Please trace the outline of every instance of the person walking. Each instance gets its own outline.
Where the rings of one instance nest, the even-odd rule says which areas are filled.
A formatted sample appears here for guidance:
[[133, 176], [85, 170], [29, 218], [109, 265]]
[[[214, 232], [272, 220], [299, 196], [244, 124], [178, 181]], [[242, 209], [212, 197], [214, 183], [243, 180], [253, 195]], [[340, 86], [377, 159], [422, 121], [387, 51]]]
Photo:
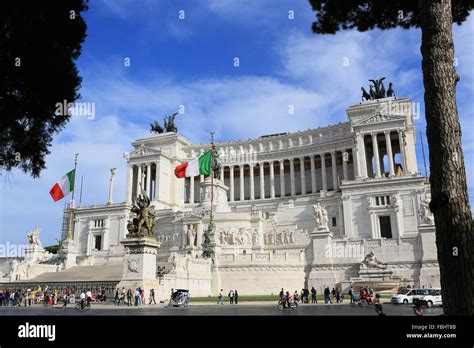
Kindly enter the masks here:
[[88, 306], [90, 306], [92, 299], [92, 293], [90, 289], [89, 288], [86, 294], [86, 297]]
[[314, 285], [311, 289], [311, 303], [317, 303], [317, 299], [316, 298], [317, 292], [315, 288], [314, 289]]
[[339, 290], [338, 289], [337, 287], [336, 290], [336, 303], [338, 303], [342, 302], [341, 299], [341, 295]]
[[224, 305], [224, 302], [223, 289], [221, 289], [218, 295], [218, 300], [217, 304]]
[[130, 288], [127, 291], [127, 305], [130, 306], [132, 305], [132, 292]]
[[80, 295], [80, 299], [81, 309], [84, 309], [84, 304], [86, 297], [85, 290], [83, 290]]
[[123, 287], [121, 293], [120, 298], [120, 302], [123, 304], [125, 304], [126, 293], [125, 288], [126, 287]]
[[149, 304], [153, 303], [152, 302], [156, 305], [155, 297], [155, 293], [154, 289], [152, 289], [150, 290], [149, 299]]
[[331, 303], [330, 296], [330, 292], [329, 287], [326, 287], [324, 291], [324, 297], [326, 305], [327, 303]]
[[140, 287], [135, 291], [138, 291], [138, 305], [141, 305], [142, 304], [141, 291], [141, 287]]
[[234, 292], [234, 303], [237, 304], [238, 304], [238, 293], [236, 289]]
[[137, 287], [134, 293], [134, 297], [135, 301], [134, 304], [137, 308], [138, 307], [140, 298], [140, 292], [138, 288]]
[[352, 304], [354, 303], [354, 299], [353, 286], [351, 286], [349, 292], [348, 292], [350, 299], [350, 303]]
[[415, 316], [423, 316], [422, 309], [421, 310], [421, 305], [417, 304], [416, 304], [413, 309], [414, 311]]
[[115, 292], [114, 298], [114, 302], [116, 305], [120, 305], [119, 289], [118, 287]]
[[66, 308], [67, 306], [68, 301], [69, 303], [69, 298], [67, 294], [65, 293], [64, 297], [63, 298], [63, 304], [62, 308]]
[[378, 316], [386, 316], [386, 315], [383, 311], [382, 305], [378, 303], [376, 305], [375, 303], [374, 309]]
[[234, 294], [233, 290], [230, 290], [229, 294], [228, 294], [230, 302], [230, 304], [233, 304], [234, 302]]

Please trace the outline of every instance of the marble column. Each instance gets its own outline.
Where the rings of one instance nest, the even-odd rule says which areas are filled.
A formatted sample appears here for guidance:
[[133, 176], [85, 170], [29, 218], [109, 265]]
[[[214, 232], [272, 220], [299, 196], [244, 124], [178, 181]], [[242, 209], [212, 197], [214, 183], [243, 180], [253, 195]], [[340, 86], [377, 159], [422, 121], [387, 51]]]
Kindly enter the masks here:
[[126, 188], [126, 202], [127, 204], [131, 204], [132, 200], [132, 194], [133, 174], [133, 165], [130, 165], [130, 163], [127, 167], [127, 174], [126, 181], [127, 179]]
[[188, 179], [190, 179], [190, 186], [189, 199], [189, 203], [194, 203], [194, 186], [195, 176], [192, 176]]
[[151, 163], [148, 163], [147, 165], [146, 182], [146, 191], [149, 197], [151, 197]]
[[402, 164], [403, 172], [404, 174], [408, 173], [407, 162], [405, 148], [405, 143], [403, 137], [403, 132], [404, 131], [400, 130], [398, 132], [400, 148], [400, 151], [402, 159]]
[[336, 155], [335, 151], [332, 151], [331, 154], [331, 162], [332, 172], [333, 190], [336, 191], [337, 191], [338, 187], [337, 166]]
[[321, 153], [323, 154], [320, 154], [321, 162], [322, 182], [322, 189], [323, 191], [327, 191], [327, 179], [326, 168], [325, 153]]
[[241, 201], [245, 200], [245, 196], [244, 181], [244, 165], [243, 164], [239, 165], [239, 167], [240, 173], [239, 171], [240, 180], [240, 191], [239, 200]]
[[391, 143], [390, 131], [385, 131], [384, 133], [386, 142], [387, 156], [388, 159], [389, 173], [390, 176], [395, 176], [394, 165], [393, 157], [393, 153]]
[[379, 157], [378, 144], [377, 133], [371, 133], [373, 148], [375, 164], [375, 177], [380, 179], [381, 175], [380, 156]]
[[359, 163], [358, 161], [359, 166], [359, 170], [361, 178], [367, 178], [367, 157], [366, 153], [364, 136], [360, 134], [357, 134], [358, 140], [358, 151]]
[[306, 193], [306, 185], [305, 174], [305, 170], [304, 157], [300, 157], [299, 159], [300, 163], [300, 171], [301, 189], [301, 195], [305, 195]]
[[[348, 172], [347, 163], [349, 159], [349, 154], [345, 149], [343, 153], [342, 151], [342, 156], [343, 174], [343, 180], [348, 180]], [[347, 161], [343, 160], [346, 158], [347, 158]]]
[[284, 160], [281, 160], [279, 161], [280, 165], [280, 175], [279, 173], [280, 179], [280, 197], [285, 197], [285, 181], [284, 164]]
[[360, 143], [358, 143], [358, 141], [357, 136], [355, 142], [356, 142], [355, 146], [352, 148], [353, 160], [353, 164], [354, 176], [356, 180], [361, 179], [362, 177], [360, 166], [360, 160], [359, 151]]
[[260, 162], [259, 164], [259, 168], [260, 186], [260, 199], [264, 199], [265, 198], [264, 183], [264, 162]]
[[155, 162], [155, 168], [156, 166], [155, 175], [155, 194], [154, 199], [157, 200], [158, 200], [159, 194], [159, 185], [160, 187], [159, 178], [159, 161]]
[[[201, 202], [203, 198], [203, 193], [204, 195], [202, 187], [200, 184], [199, 193], [199, 202]], [[200, 183], [204, 182], [204, 175], [200, 175], [199, 177], [200, 179]]]
[[274, 161], [270, 161], [270, 198], [275, 198], [275, 188], [274, 171]]
[[250, 165], [249, 163], [249, 167], [250, 175], [249, 177], [250, 181], [250, 200], [254, 200], [255, 198], [254, 181], [254, 165], [252, 162]]
[[294, 158], [290, 158], [289, 160], [290, 162], [290, 182], [291, 192], [291, 196], [295, 196], [296, 195], [295, 182], [294, 164]]
[[141, 191], [142, 169], [141, 164], [139, 164], [138, 166], [137, 164], [137, 168], [136, 189], [136, 196], [137, 198]]
[[223, 183], [224, 181], [224, 166], [221, 166], [219, 174], [219, 178]]
[[314, 155], [312, 155], [308, 158], [310, 158], [311, 179], [312, 194], [313, 193], [314, 195], [317, 191], [316, 179], [315, 168], [315, 160]]
[[230, 201], [233, 202], [234, 200], [234, 166], [232, 165], [230, 166], [229, 167], [229, 171], [230, 191]]
[[340, 237], [341, 235], [341, 238], [344, 234], [344, 219], [343, 208], [343, 204], [341, 203], [342, 204], [338, 204], [338, 214], [337, 223]]

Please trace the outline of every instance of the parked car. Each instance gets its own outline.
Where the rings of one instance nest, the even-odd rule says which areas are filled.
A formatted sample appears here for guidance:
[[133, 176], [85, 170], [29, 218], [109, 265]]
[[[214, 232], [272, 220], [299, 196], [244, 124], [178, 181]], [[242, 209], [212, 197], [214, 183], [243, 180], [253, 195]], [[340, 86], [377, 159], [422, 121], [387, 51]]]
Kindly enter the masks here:
[[415, 299], [419, 299], [424, 296], [429, 294], [428, 293], [428, 289], [404, 289], [399, 293], [391, 297], [391, 303], [398, 304], [406, 304], [413, 303], [414, 298]]
[[190, 298], [189, 291], [190, 290], [184, 289], [177, 289], [173, 294], [171, 297], [171, 306], [175, 307], [179, 307], [181, 306], [186, 307], [189, 303]]
[[427, 289], [427, 294], [418, 298], [414, 299], [414, 303], [418, 303], [420, 305], [425, 305], [430, 308], [435, 305], [442, 305], [442, 300], [441, 289], [439, 288], [434, 288], [432, 289]]

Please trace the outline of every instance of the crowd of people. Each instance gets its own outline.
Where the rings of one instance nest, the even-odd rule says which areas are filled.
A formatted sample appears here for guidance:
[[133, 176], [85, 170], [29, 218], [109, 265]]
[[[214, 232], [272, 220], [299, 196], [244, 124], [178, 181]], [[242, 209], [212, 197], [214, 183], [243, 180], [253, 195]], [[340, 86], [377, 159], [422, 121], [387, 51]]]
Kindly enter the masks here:
[[[117, 306], [121, 305], [134, 306], [138, 306], [146, 304], [145, 293], [144, 289], [140, 287], [132, 291], [130, 288], [126, 290], [123, 286], [122, 289], [117, 288], [115, 291], [114, 302]], [[155, 293], [155, 289], [150, 289], [148, 301], [148, 304], [156, 304]]]
[[0, 306], [19, 306], [28, 307], [37, 304], [41, 304], [45, 306], [52, 306], [63, 303], [63, 307], [67, 307], [67, 304], [75, 301], [77, 296], [79, 300], [87, 301], [89, 304], [95, 302], [104, 302], [107, 300], [106, 289], [103, 285], [98, 291], [93, 293], [91, 288], [79, 290], [74, 287], [58, 288], [49, 288], [47, 284], [43, 289], [40, 285], [38, 288], [0, 289]]
[[[229, 305], [230, 304], [238, 304], [239, 299], [239, 295], [237, 290], [230, 290], [228, 294]], [[217, 304], [220, 305], [224, 305], [224, 291], [225, 290], [221, 289], [218, 295], [218, 299]]]

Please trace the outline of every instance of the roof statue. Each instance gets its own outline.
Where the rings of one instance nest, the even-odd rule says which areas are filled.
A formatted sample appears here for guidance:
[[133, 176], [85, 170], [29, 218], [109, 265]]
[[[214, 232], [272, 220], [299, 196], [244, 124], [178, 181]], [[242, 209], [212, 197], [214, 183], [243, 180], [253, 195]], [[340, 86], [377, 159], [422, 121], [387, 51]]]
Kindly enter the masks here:
[[395, 95], [392, 82], [389, 83], [389, 87], [387, 91], [386, 90], [383, 81], [387, 77], [383, 77], [377, 80], [372, 79], [368, 80], [373, 83], [369, 87], [369, 92], [367, 92], [365, 88], [361, 86], [362, 96], [362, 100], [372, 100], [384, 98], [388, 97], [392, 97]]

